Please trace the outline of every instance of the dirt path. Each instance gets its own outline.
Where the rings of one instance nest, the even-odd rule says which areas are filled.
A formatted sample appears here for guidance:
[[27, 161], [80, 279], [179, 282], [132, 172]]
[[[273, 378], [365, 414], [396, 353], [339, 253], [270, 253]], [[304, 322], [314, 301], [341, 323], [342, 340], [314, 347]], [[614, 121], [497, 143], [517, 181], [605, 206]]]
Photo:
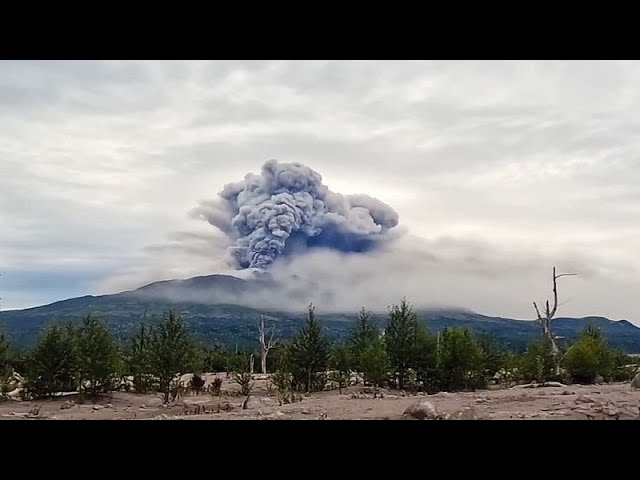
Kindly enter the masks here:
[[428, 399], [443, 414], [453, 414], [467, 407], [476, 419], [640, 419], [640, 390], [633, 390], [628, 383], [587, 386], [572, 385], [565, 387], [520, 388], [454, 393], [442, 393], [426, 396], [406, 396], [401, 392], [384, 390], [381, 398], [374, 398], [367, 388], [351, 387], [340, 394], [337, 390], [317, 393], [290, 404], [281, 404], [275, 394], [269, 395], [265, 380], [258, 380], [246, 409], [241, 409], [244, 398], [237, 394], [237, 386], [225, 379], [222, 396], [212, 396], [207, 394], [186, 396], [169, 406], [163, 406], [159, 396], [118, 392], [107, 398], [81, 402], [77, 395], [38, 401], [9, 401], [0, 403], [0, 420], [29, 419], [228, 419], [401, 419], [406, 408], [416, 400]]

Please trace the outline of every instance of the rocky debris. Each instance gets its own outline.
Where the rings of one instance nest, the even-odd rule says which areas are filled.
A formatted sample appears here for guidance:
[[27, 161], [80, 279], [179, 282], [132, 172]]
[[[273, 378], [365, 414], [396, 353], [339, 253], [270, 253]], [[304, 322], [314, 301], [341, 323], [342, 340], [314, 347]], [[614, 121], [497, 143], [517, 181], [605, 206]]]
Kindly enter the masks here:
[[444, 392], [440, 392], [430, 395], [428, 396], [430, 397], [450, 397], [454, 395], [452, 393], [443, 391]]
[[105, 407], [102, 405], [93, 405], [92, 409], [95, 411], [104, 409]]
[[563, 395], [574, 395], [575, 393], [574, 391], [566, 390], [565, 390], [560, 394]]
[[599, 374], [595, 376], [594, 383], [599, 385], [604, 384], [604, 378], [600, 375]]
[[280, 411], [277, 411], [269, 415], [262, 417], [263, 419], [267, 420], [278, 419], [285, 416], [285, 414], [284, 413]]
[[351, 394], [350, 398], [353, 399], [370, 399], [374, 398], [373, 395], [355, 392]]
[[366, 395], [383, 395], [385, 396], [389, 394], [388, 390], [384, 388], [378, 388], [377, 390], [373, 387], [362, 387], [358, 393], [360, 393]]
[[597, 403], [597, 401], [591, 397], [587, 395], [579, 395], [574, 401], [574, 403], [578, 404], [583, 403], [593, 403], [593, 404]]
[[105, 408], [110, 409], [114, 408], [112, 407], [114, 406], [110, 403], [109, 403], [105, 405]]
[[265, 406], [273, 406], [277, 405], [277, 401], [269, 397], [263, 397], [257, 398], [259, 397], [250, 396], [246, 403], [246, 408], [249, 409], [261, 408]]
[[72, 400], [66, 400], [60, 407], [60, 409], [63, 410], [71, 408], [75, 406], [76, 405], [74, 401]]
[[553, 387], [565, 388], [568, 386], [564, 384], [559, 382], [551, 381], [552, 382], [538, 383], [532, 383], [528, 384], [518, 385], [511, 387], [511, 389], [530, 388]]
[[637, 373], [631, 383], [631, 388], [638, 389], [640, 389], [640, 372], [638, 373]]
[[327, 412], [321, 407], [303, 407], [301, 406], [299, 407], [289, 407], [283, 411], [287, 414], [292, 414], [309, 415], [325, 413]]
[[618, 420], [620, 419], [625, 420], [633, 420], [640, 419], [640, 410], [637, 406], [633, 407], [627, 404], [617, 404], [614, 402], [609, 402], [603, 406], [597, 406], [593, 409], [607, 418]]
[[165, 414], [161, 414], [151, 418], [153, 420], [179, 420], [181, 419], [180, 416], [172, 415], [172, 416]]
[[436, 408], [432, 403], [427, 400], [420, 400], [410, 404], [403, 413], [403, 416], [421, 420], [424, 419], [433, 420], [442, 419]]
[[10, 412], [7, 414], [0, 415], [3, 417], [10, 417], [31, 418], [45, 418], [40, 416], [40, 412], [41, 406], [35, 406], [28, 411], [30, 412]]
[[578, 413], [583, 414], [589, 416], [593, 416], [594, 412], [593, 408], [588, 407], [585, 405], [579, 405], [581, 406], [571, 407], [571, 411], [575, 413]]
[[554, 387], [565, 388], [566, 386], [566, 385], [560, 382], [550, 381], [552, 382], [547, 382], [542, 385], [542, 386], [549, 387]]
[[447, 418], [451, 420], [478, 420], [478, 412], [474, 406], [466, 406], [466, 407], [449, 415]]
[[559, 410], [555, 410], [548, 413], [550, 417], [551, 416], [565, 416], [570, 415], [570, 412], [568, 410], [562, 409], [557, 409]]
[[199, 404], [191, 405], [185, 405], [187, 404], [183, 405], [184, 411], [184, 415], [197, 415], [205, 413], [207, 413], [206, 410], [203, 405]]

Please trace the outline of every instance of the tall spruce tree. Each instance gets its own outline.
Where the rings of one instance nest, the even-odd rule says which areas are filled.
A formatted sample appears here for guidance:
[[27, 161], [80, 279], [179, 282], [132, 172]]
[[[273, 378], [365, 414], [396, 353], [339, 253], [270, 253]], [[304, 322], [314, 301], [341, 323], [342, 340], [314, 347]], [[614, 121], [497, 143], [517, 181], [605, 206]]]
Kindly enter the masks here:
[[312, 303], [309, 307], [305, 326], [295, 336], [289, 348], [289, 363], [292, 375], [292, 381], [295, 386], [302, 387], [307, 392], [323, 390], [326, 382], [326, 372], [330, 354], [330, 346], [320, 325], [315, 316], [315, 309]]
[[388, 374], [388, 360], [383, 339], [377, 337], [361, 352], [360, 358], [361, 366], [365, 382], [373, 385], [375, 390], [384, 385]]
[[90, 315], [84, 318], [82, 326], [77, 330], [77, 341], [78, 363], [80, 378], [80, 389], [92, 396], [103, 394], [114, 390], [122, 368], [122, 361], [120, 352], [114, 336], [105, 323], [94, 316]]
[[417, 316], [412, 307], [404, 298], [399, 305], [394, 305], [390, 308], [389, 317], [389, 321], [385, 329], [385, 344], [390, 368], [394, 379], [397, 383], [398, 389], [404, 389], [408, 369], [412, 366], [418, 329], [418, 325]]
[[177, 396], [177, 382], [182, 374], [187, 373], [193, 365], [194, 342], [185, 327], [184, 321], [180, 315], [172, 310], [163, 315], [163, 321], [152, 329], [149, 347], [149, 362], [150, 372], [158, 378], [158, 390], [162, 393], [164, 402], [168, 403]]
[[25, 390], [28, 396], [39, 398], [50, 396], [57, 392], [76, 391], [78, 386], [78, 357], [75, 342], [75, 331], [71, 325], [64, 327], [57, 325], [53, 325], [44, 333], [31, 353], [27, 360], [27, 370], [25, 378]]
[[144, 324], [142, 324], [139, 331], [131, 338], [127, 354], [127, 371], [133, 378], [133, 387], [136, 393], [146, 393], [152, 389], [154, 379], [150, 372], [150, 346], [150, 336], [148, 327]]
[[348, 344], [351, 352], [352, 366], [356, 371], [362, 371], [362, 363], [361, 358], [362, 354], [371, 344], [375, 342], [379, 335], [371, 315], [365, 308], [362, 308], [355, 319], [348, 341]]
[[462, 328], [445, 328], [441, 334], [438, 351], [438, 368], [440, 376], [440, 387], [446, 391], [474, 389], [482, 386], [482, 353], [476, 339], [469, 330]]

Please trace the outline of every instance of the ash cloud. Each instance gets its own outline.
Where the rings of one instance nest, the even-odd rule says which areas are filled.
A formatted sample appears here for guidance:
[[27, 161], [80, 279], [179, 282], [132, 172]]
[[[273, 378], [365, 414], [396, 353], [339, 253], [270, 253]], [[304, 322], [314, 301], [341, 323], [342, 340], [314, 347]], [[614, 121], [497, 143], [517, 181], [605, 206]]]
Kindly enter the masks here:
[[324, 184], [319, 173], [300, 163], [281, 163], [275, 160], [269, 160], [263, 166], [260, 174], [247, 173], [243, 181], [227, 184], [215, 200], [203, 202], [192, 212], [194, 216], [203, 218], [224, 233], [234, 244], [228, 248], [229, 259], [239, 269], [251, 268], [266, 270], [280, 257], [289, 257], [320, 248], [346, 253], [362, 253], [374, 250], [390, 237], [390, 230], [397, 226], [399, 218], [397, 212], [388, 205], [367, 195], [343, 195], [333, 192]]

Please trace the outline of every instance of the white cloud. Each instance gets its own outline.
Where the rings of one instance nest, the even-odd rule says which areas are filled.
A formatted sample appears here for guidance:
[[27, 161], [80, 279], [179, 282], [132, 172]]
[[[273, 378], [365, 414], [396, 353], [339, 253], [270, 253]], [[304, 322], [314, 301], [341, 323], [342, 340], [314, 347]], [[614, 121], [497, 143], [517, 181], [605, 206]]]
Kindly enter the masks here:
[[[581, 275], [564, 283], [571, 301], [561, 307], [566, 315], [598, 314], [640, 321], [634, 298], [640, 264], [636, 251], [640, 237], [638, 191], [640, 176], [638, 129], [640, 65], [636, 62], [489, 62], [347, 61], [325, 62], [3, 62], [0, 66], [0, 210], [4, 221], [0, 236], [0, 290], [4, 308], [28, 306], [66, 296], [136, 287], [136, 282], [220, 271], [223, 245], [210, 228], [187, 214], [202, 199], [212, 198], [227, 182], [238, 180], [270, 158], [305, 163], [321, 173], [331, 190], [343, 193], [369, 193], [397, 209], [403, 226], [429, 245], [428, 252], [447, 256], [446, 272], [428, 263], [403, 262], [393, 255], [371, 261], [370, 266], [397, 262], [396, 273], [407, 277], [407, 293], [422, 281], [434, 302], [453, 303], [495, 314], [529, 316], [530, 301], [548, 291], [548, 275], [553, 264], [573, 266]], [[41, 277], [44, 272], [59, 272], [46, 278], [59, 285], [55, 291], [17, 279]], [[365, 268], [356, 257], [340, 261], [360, 273]], [[397, 296], [404, 285], [396, 278], [392, 291]], [[465, 261], [471, 251], [477, 254], [476, 263]], [[442, 243], [448, 236], [457, 247]], [[380, 288], [390, 283], [379, 278]]]

